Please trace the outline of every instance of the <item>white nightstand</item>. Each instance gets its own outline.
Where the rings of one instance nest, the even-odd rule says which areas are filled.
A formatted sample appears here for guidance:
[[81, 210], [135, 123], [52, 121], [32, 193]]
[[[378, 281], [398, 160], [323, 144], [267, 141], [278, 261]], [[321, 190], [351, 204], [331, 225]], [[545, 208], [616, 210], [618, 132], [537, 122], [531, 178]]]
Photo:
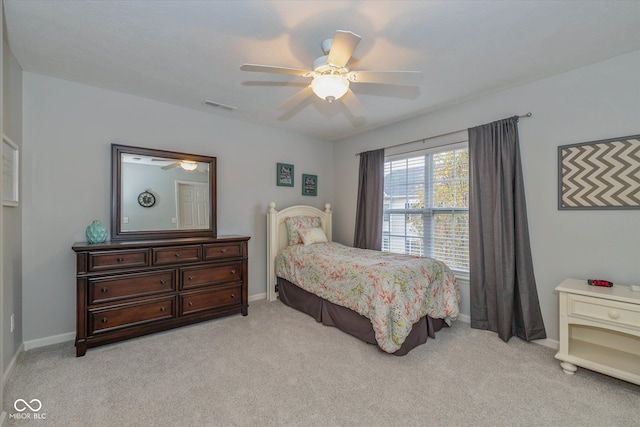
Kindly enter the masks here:
[[640, 385], [640, 292], [634, 292], [628, 286], [616, 285], [610, 288], [589, 286], [585, 280], [566, 279], [555, 290], [559, 292], [560, 332], [560, 348], [555, 358], [561, 360], [561, 366], [565, 373], [572, 374], [576, 371], [578, 366], [585, 368]]

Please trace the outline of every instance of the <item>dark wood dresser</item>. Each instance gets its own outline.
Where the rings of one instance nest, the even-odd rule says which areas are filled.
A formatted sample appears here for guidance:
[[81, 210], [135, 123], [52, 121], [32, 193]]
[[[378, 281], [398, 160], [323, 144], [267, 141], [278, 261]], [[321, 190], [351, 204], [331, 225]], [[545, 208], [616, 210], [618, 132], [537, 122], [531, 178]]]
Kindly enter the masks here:
[[98, 244], [77, 243], [71, 248], [76, 252], [77, 266], [77, 315], [76, 356], [83, 356], [88, 348], [156, 332], [222, 316], [240, 313], [246, 317], [248, 313], [248, 236], [221, 236], [216, 238], [186, 238], [146, 241], [115, 241]]

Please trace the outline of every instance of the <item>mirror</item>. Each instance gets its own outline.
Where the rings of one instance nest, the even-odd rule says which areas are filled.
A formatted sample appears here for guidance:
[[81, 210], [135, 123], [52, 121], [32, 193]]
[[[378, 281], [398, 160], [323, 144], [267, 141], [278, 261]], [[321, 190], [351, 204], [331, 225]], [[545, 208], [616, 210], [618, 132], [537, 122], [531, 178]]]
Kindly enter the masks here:
[[216, 158], [207, 156], [112, 144], [112, 203], [111, 240], [156, 239], [187, 237], [216, 237]]

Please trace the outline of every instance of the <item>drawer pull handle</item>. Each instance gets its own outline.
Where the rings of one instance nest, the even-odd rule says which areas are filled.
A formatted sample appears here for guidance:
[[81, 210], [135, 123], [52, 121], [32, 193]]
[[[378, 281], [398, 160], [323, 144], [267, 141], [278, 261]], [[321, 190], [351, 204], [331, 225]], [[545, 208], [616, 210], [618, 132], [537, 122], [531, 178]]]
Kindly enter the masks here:
[[125, 262], [124, 261], [123, 257], [119, 257], [115, 260], [119, 263]]
[[225, 248], [221, 248], [220, 251], [222, 253], [226, 253], [227, 249]]
[[101, 293], [105, 294], [108, 293], [108, 289], [107, 287], [103, 287], [102, 289], [101, 287]]
[[233, 292], [230, 296], [231, 298], [235, 298], [235, 294]]
[[194, 276], [190, 275], [189, 277], [188, 275], [188, 280], [192, 281], [194, 278]]
[[161, 282], [160, 283], [163, 285], [164, 285], [168, 282], [167, 281], [163, 279], [159, 281]]
[[609, 310], [608, 315], [613, 319], [618, 319], [620, 316], [619, 312], [618, 312], [615, 310]]
[[181, 253], [180, 252], [176, 252], [175, 255], [175, 257], [180, 257], [181, 255]]
[[193, 306], [194, 305], [193, 301], [189, 301], [188, 304], [189, 306]]
[[161, 312], [165, 312], [166, 310], [166, 308], [165, 307], [161, 307], [160, 310]]
[[105, 324], [108, 322], [108, 318], [105, 317], [101, 319], [101, 321], [104, 325]]
[[236, 272], [235, 268], [234, 270], [233, 268], [231, 271], [231, 274], [235, 274]]

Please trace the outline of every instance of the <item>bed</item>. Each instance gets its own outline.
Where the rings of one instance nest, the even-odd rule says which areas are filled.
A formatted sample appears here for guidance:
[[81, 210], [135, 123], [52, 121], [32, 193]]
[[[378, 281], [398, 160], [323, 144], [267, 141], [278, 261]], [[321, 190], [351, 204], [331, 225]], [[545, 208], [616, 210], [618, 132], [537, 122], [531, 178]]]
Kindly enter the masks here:
[[385, 253], [348, 247], [332, 241], [332, 214], [330, 205], [326, 203], [324, 211], [311, 206], [297, 205], [277, 211], [275, 203], [270, 202], [267, 215], [267, 259], [268, 271], [267, 298], [271, 301], [278, 299], [285, 304], [311, 316], [317, 321], [337, 328], [379, 348], [384, 352], [400, 356], [405, 355], [415, 347], [424, 343], [444, 326], [452, 323], [459, 316], [460, 292], [454, 275], [444, 263], [430, 258]]

